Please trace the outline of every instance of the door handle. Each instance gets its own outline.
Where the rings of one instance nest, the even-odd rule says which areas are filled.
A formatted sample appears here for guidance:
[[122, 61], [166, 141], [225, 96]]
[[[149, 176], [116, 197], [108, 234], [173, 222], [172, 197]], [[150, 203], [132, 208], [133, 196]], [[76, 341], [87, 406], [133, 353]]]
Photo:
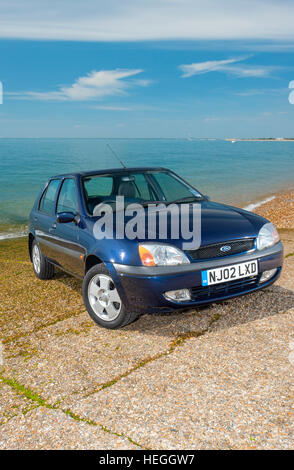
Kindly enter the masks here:
[[34, 219], [34, 221], [37, 221], [38, 219], [39, 218], [35, 216]]

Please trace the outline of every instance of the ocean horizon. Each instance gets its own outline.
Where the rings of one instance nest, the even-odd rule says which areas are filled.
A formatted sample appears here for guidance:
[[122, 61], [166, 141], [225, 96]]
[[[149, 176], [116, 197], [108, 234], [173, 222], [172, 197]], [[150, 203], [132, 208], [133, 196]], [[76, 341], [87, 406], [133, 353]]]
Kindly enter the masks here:
[[141, 138], [128, 139], [124, 138], [28, 138], [16, 139], [0, 138], [0, 240], [26, 234], [29, 213], [35, 199], [48, 177], [58, 174], [77, 171], [96, 170], [120, 167], [118, 162], [107, 146], [108, 143], [126, 166], [161, 166], [169, 168], [177, 173], [213, 200], [251, 209], [278, 193], [294, 186], [294, 142], [260, 141], [238, 141], [234, 142], [217, 139], [187, 138], [189, 139]]

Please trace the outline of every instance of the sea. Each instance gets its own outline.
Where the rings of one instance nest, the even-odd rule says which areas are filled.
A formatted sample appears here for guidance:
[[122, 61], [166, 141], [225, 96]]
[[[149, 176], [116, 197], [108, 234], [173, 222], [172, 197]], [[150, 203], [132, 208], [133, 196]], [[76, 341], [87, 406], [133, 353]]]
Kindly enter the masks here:
[[223, 202], [252, 210], [281, 191], [294, 187], [294, 142], [272, 141], [229, 141], [213, 139], [95, 139], [55, 138], [13, 139], [0, 138], [0, 240], [26, 235], [28, 225], [28, 216], [35, 199], [48, 177], [62, 173], [68, 172], [117, 168], [121, 166], [108, 146], [110, 146], [127, 167], [148, 166], [162, 166], [173, 170], [214, 201]]

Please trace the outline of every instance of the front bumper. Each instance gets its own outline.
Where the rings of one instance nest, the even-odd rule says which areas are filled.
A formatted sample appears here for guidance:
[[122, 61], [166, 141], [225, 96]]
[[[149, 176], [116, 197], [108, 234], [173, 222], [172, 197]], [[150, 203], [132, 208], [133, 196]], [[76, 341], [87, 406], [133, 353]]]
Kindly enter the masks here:
[[[268, 286], [277, 280], [280, 274], [283, 262], [283, 246], [281, 241], [274, 246], [261, 251], [254, 251], [238, 255], [217, 259], [202, 260], [185, 265], [155, 267], [133, 266], [114, 264], [107, 267], [111, 271], [122, 299], [128, 309], [139, 312], [168, 311], [206, 304], [217, 301], [249, 293]], [[251, 278], [246, 278], [206, 287], [201, 286], [201, 273], [204, 269], [208, 269], [250, 261], [251, 260], [258, 260], [258, 275]], [[180, 302], [168, 300], [164, 296], [165, 291], [190, 288], [192, 300]], [[270, 280], [261, 284], [259, 280], [263, 271], [271, 270], [277, 267], [277, 272]]]

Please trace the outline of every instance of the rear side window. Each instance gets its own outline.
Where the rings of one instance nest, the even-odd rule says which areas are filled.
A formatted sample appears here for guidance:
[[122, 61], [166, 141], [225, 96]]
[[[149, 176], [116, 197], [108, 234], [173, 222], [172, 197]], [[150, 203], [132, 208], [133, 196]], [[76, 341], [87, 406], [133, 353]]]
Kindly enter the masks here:
[[55, 212], [55, 206], [56, 196], [57, 190], [59, 186], [60, 180], [51, 180], [46, 189], [40, 201], [39, 208], [40, 211], [45, 213], [49, 215], [53, 215]]
[[75, 183], [73, 179], [65, 179], [62, 185], [59, 195], [57, 207], [57, 213], [64, 212], [72, 212], [75, 214], [77, 210], [77, 196]]

